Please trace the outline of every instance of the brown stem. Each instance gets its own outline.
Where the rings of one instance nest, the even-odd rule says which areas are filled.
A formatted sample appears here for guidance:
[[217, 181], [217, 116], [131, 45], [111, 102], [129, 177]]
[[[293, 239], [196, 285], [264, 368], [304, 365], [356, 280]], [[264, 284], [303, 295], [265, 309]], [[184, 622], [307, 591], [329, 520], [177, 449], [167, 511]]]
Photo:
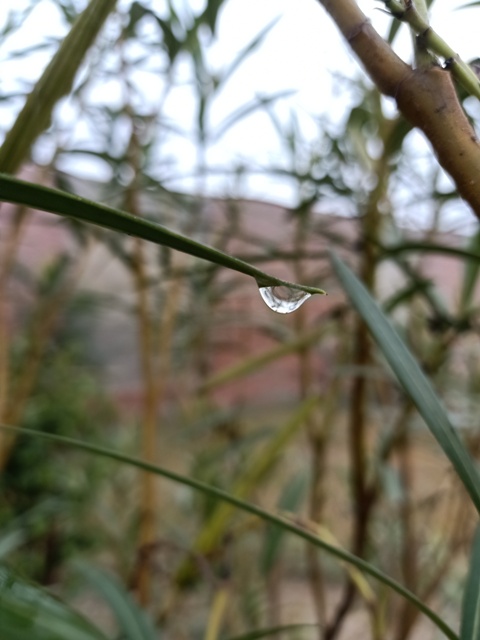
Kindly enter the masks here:
[[[141, 458], [153, 465], [156, 461], [157, 441], [156, 430], [157, 426], [158, 388], [155, 378], [154, 363], [154, 346], [150, 307], [148, 295], [148, 280], [143, 240], [134, 238], [132, 274], [137, 303], [137, 323], [140, 365], [143, 389], [141, 444]], [[155, 541], [155, 516], [157, 507], [156, 484], [154, 475], [143, 471], [141, 475], [140, 497], [139, 556], [146, 559], [138, 569], [136, 586], [140, 602], [144, 607], [149, 603], [152, 583], [151, 564], [148, 554], [141, 554], [142, 550], [150, 548]], [[141, 215], [136, 182], [139, 169], [139, 143], [135, 126], [133, 126], [129, 147], [129, 157], [136, 176], [125, 192], [124, 204], [127, 211], [136, 215]]]
[[469, 203], [477, 217], [480, 217], [480, 146], [473, 130], [458, 100], [452, 80], [448, 72], [436, 66], [414, 69], [401, 60], [375, 30], [353, 0], [319, 0], [335, 22], [349, 44], [361, 61], [370, 77], [382, 93], [395, 99], [399, 109], [408, 121], [423, 132], [431, 144], [441, 165], [451, 176], [456, 184], [460, 196]]

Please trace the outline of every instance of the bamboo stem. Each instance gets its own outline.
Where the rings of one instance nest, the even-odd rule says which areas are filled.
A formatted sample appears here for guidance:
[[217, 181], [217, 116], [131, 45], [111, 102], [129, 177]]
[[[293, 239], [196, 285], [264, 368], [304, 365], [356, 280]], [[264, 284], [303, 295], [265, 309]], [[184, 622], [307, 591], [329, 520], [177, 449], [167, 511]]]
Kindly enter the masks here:
[[[148, 280], [146, 268], [146, 259], [143, 240], [134, 237], [132, 275], [137, 304], [137, 325], [140, 363], [143, 391], [141, 423], [141, 457], [152, 465], [156, 463], [158, 445], [157, 435], [158, 387], [156, 381], [154, 362], [155, 355], [150, 303], [148, 293]], [[153, 578], [149, 553], [145, 553], [154, 544], [156, 537], [156, 514], [158, 503], [156, 481], [153, 475], [147, 472], [142, 472], [140, 482], [139, 556], [145, 560], [138, 566], [137, 585], [139, 602], [143, 607], [150, 603]], [[134, 178], [126, 190], [124, 204], [126, 209], [137, 216], [141, 216], [141, 208], [138, 199], [137, 181], [140, 171], [139, 142], [131, 108], [127, 105], [127, 110], [132, 118], [132, 131], [127, 154], [134, 172]]]
[[423, 132], [431, 144], [440, 164], [452, 177], [462, 198], [469, 203], [476, 216], [480, 218], [480, 149], [476, 135], [459, 102], [449, 73], [439, 67], [413, 69], [399, 58], [375, 30], [354, 0], [319, 0], [335, 22], [349, 44], [364, 65], [366, 71], [382, 93], [395, 99], [399, 109], [408, 121]]

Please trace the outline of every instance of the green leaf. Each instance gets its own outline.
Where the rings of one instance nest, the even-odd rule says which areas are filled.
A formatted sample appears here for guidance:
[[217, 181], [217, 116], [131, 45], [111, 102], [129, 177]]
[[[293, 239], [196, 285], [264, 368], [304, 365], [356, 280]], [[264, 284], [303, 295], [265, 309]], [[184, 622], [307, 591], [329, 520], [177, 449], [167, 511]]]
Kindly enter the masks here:
[[480, 6], [480, 1], [476, 0], [477, 1], [472, 2], [456, 7], [456, 10], [458, 10], [475, 7], [476, 6]]
[[451, 424], [444, 408], [438, 399], [430, 383], [399, 336], [364, 286], [338, 256], [332, 253], [331, 258], [334, 270], [340, 281], [348, 297], [369, 328], [389, 364], [408, 395], [415, 405], [446, 455], [452, 463], [454, 468], [469, 494], [476, 509], [480, 514], [480, 478], [476, 466]]
[[468, 244], [467, 251], [477, 256], [477, 259], [470, 259], [466, 260], [464, 268], [464, 274], [460, 299], [460, 309], [465, 312], [468, 310], [472, 303], [478, 278], [480, 266], [480, 231], [477, 231], [477, 233], [473, 235]]
[[218, 141], [232, 126], [237, 124], [241, 120], [249, 116], [260, 108], [264, 108], [277, 100], [283, 99], [292, 95], [296, 90], [283, 90], [268, 96], [257, 96], [251, 101], [235, 110], [233, 113], [226, 117], [211, 136], [211, 141]]
[[173, 31], [169, 22], [159, 17], [152, 11], [150, 11], [151, 15], [153, 16], [160, 28], [163, 34], [163, 42], [168, 55], [171, 65], [173, 64], [183, 45], [182, 41], [177, 39]]
[[287, 282], [274, 277], [237, 258], [226, 254], [219, 250], [169, 230], [156, 223], [127, 213], [68, 193], [19, 180], [10, 176], [0, 174], [0, 200], [25, 205], [32, 208], [50, 212], [76, 220], [91, 223], [104, 228], [121, 232], [171, 248], [253, 277], [259, 286], [264, 287], [283, 286], [313, 294], [326, 294], [323, 290], [313, 287]]
[[0, 172], [15, 173], [26, 158], [32, 145], [40, 134], [48, 127], [54, 107], [61, 98], [69, 92], [76, 74], [88, 50], [94, 42], [105, 21], [115, 6], [117, 0], [91, 0], [88, 6], [78, 18], [27, 99], [25, 104], [11, 129], [7, 134], [0, 151]]
[[480, 640], [480, 526], [477, 527], [473, 541], [468, 573], [466, 585], [463, 598], [460, 640]]
[[197, 25], [206, 24], [209, 28], [212, 36], [215, 34], [219, 11], [225, 3], [225, 0], [208, 0], [205, 8], [201, 15], [197, 19]]
[[383, 307], [384, 311], [388, 313], [392, 312], [396, 307], [409, 301], [417, 294], [424, 291], [432, 284], [428, 281], [419, 279], [399, 290], [384, 302]]
[[382, 247], [382, 258], [387, 258], [404, 253], [420, 251], [419, 252], [437, 253], [449, 255], [463, 259], [467, 258], [473, 261], [480, 261], [480, 253], [475, 250], [460, 248], [447, 245], [443, 245], [427, 242], [403, 242], [399, 244]]
[[20, 580], [5, 568], [0, 568], [0, 628], [2, 640], [107, 640], [106, 636], [97, 628], [80, 615], [58, 600], [40, 588]]
[[406, 137], [413, 127], [403, 117], [399, 117], [396, 121], [393, 121], [393, 125], [390, 132], [384, 141], [385, 149], [384, 153], [385, 157], [391, 158], [400, 153], [403, 144]]
[[13, 551], [25, 543], [26, 539], [25, 532], [19, 529], [16, 529], [3, 534], [0, 538], [0, 559], [6, 557]]
[[76, 570], [94, 586], [109, 604], [114, 614], [120, 629], [128, 640], [158, 640], [158, 634], [155, 629], [152, 621], [148, 616], [135, 602], [131, 596], [119, 582], [115, 578], [104, 571], [82, 562], [75, 562], [74, 566]]
[[59, 435], [6, 425], [0, 425], [0, 428], [20, 434], [43, 438], [55, 442], [78, 448], [93, 454], [105, 457], [158, 475], [201, 492], [207, 495], [224, 501], [269, 523], [276, 525], [323, 550], [339, 560], [353, 565], [395, 591], [410, 602], [436, 625], [446, 637], [452, 640], [459, 640], [457, 635], [444, 620], [443, 620], [412, 592], [368, 562], [339, 547], [327, 542], [313, 533], [306, 527], [295, 524], [289, 519], [267, 511], [253, 504], [236, 497], [229, 493], [205, 483], [164, 468], [107, 448], [79, 440]]
[[387, 38], [388, 44], [392, 44], [395, 39], [396, 35], [397, 35], [402, 24], [402, 22], [395, 18], [393, 18], [391, 24]]
[[262, 44], [268, 34], [278, 22], [281, 16], [277, 16], [258, 33], [237, 55], [233, 61], [229, 65], [226, 70], [222, 72], [219, 82], [219, 86], [224, 84], [233, 74], [236, 70], [244, 61], [251, 54]]

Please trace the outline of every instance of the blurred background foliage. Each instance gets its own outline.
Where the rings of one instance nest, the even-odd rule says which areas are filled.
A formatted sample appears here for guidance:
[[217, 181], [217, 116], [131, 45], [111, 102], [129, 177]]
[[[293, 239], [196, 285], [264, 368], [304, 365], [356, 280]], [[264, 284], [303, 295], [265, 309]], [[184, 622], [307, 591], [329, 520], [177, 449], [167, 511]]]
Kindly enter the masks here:
[[[240, 97], [235, 108], [222, 119], [212, 116], [223, 89], [270, 36], [275, 20], [220, 68], [209, 62], [225, 0], [209, 0], [198, 7], [172, 2], [118, 2], [79, 69], [53, 69], [48, 80], [58, 88], [54, 100], [37, 98], [50, 126], [29, 136], [21, 130], [14, 139], [26, 177], [153, 219], [297, 281], [310, 281], [329, 290], [329, 300], [311, 301], [290, 317], [272, 315], [242, 277], [127, 237], [3, 204], [0, 226], [0, 422], [113, 446], [175, 469], [250, 500], [324, 527], [324, 534], [393, 575], [456, 624], [473, 522], [472, 509], [404, 394], [397, 387], [361, 321], [347, 305], [325, 259], [327, 248], [336, 247], [377, 297], [442, 395], [470, 451], [478, 452], [478, 232], [456, 227], [463, 204], [408, 126], [364, 79], [336, 78], [346, 99], [343, 114], [312, 118], [307, 136], [296, 112], [279, 108], [290, 92]], [[261, 628], [281, 638], [439, 638], [411, 605], [273, 526], [260, 523], [215, 499], [47, 441], [3, 434], [0, 444], [0, 554], [2, 558], [0, 619], [8, 638], [254, 638]], [[0, 109], [6, 142], [14, 118], [39, 78], [28, 77], [29, 60], [50, 59], [85, 3], [59, 0], [47, 4], [61, 16], [62, 32], [5, 54]], [[234, 158], [229, 166], [215, 164], [215, 143], [259, 111], [277, 133], [282, 152], [268, 164], [252, 166]], [[290, 209], [244, 199], [251, 175], [288, 182], [297, 200]], [[11, 12], [2, 27], [0, 48], [19, 35], [31, 11], [40, 11], [44, 0]], [[175, 115], [179, 94], [190, 121], [187, 131]], [[187, 155], [194, 170], [184, 171], [178, 158]]]

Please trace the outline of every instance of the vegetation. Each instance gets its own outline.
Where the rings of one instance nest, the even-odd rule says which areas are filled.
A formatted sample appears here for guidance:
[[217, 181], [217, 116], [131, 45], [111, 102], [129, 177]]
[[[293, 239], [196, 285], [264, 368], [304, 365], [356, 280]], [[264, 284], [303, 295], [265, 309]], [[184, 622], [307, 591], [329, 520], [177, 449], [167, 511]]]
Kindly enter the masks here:
[[[207, 638], [423, 638], [480, 639], [480, 537], [475, 531], [480, 505], [480, 483], [475, 459], [480, 443], [477, 427], [479, 234], [448, 233], [445, 220], [465, 202], [480, 217], [480, 153], [470, 101], [480, 98], [480, 83], [471, 69], [429, 25], [429, 2], [384, 0], [392, 24], [387, 38], [380, 37], [353, 0], [321, 1], [372, 79], [344, 79], [341, 85], [349, 101], [341, 128], [326, 119], [316, 120], [317, 133], [306, 138], [295, 114], [277, 108], [288, 92], [253, 97], [214, 127], [210, 116], [224, 86], [271, 35], [273, 21], [224, 68], [212, 70], [209, 57], [225, 2], [208, 0], [198, 12], [187, 5], [91, 0], [84, 9], [68, 0], [54, 3], [69, 34], [60, 43], [47, 40], [17, 54], [29, 61], [43, 49], [55, 51], [38, 82], [1, 96], [6, 109], [19, 111], [0, 148], [0, 485], [0, 628], [4, 639]], [[242, 200], [241, 183], [259, 167], [221, 167], [231, 198], [209, 199], [210, 152], [216, 142], [255, 113], [262, 113], [278, 134], [283, 157], [260, 170], [294, 186], [298, 201], [285, 216], [268, 221], [279, 239], [252, 225], [251, 204]], [[188, 142], [197, 154], [191, 193], [179, 193], [169, 153], [185, 139], [168, 103], [188, 77], [193, 125]], [[414, 63], [403, 61], [393, 50], [401, 21], [414, 33]], [[1, 32], [4, 43], [21, 30], [36, 2], [11, 13]], [[428, 277], [429, 257], [441, 256], [454, 275], [455, 295], [448, 287], [449, 275]], [[399, 214], [420, 207], [431, 223], [412, 229]], [[427, 137], [439, 162], [422, 157], [418, 131]], [[104, 180], [82, 180], [75, 174], [81, 160]], [[115, 388], [114, 377], [128, 378], [129, 402]], [[102, 290], [102, 271], [112, 265], [115, 275]], [[147, 83], [158, 83], [154, 99], [141, 93]], [[395, 98], [395, 115], [379, 93]], [[448, 185], [439, 165], [452, 177]]]

